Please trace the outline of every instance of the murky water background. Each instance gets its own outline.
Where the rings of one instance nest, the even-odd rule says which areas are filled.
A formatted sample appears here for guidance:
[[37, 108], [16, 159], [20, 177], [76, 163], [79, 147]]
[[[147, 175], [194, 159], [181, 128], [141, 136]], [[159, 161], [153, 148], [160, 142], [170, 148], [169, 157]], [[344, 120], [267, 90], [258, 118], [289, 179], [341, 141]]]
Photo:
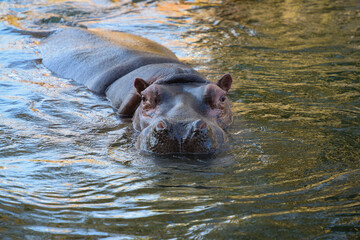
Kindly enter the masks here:
[[[0, 235], [2, 239], [261, 239], [360, 239], [360, 118], [360, 2], [343, 0], [229, 1], [225, 2], [175, 1], [109, 1], [105, 0], [71, 1], [0, 1]], [[141, 155], [134, 149], [130, 123], [117, 120], [108, 101], [71, 81], [54, 76], [42, 65], [38, 51], [39, 39], [16, 32], [11, 25], [37, 29], [56, 29], [64, 25], [82, 25], [92, 28], [102, 28], [126, 31], [147, 37], [163, 44], [210, 79], [215, 80], [228, 71], [234, 76], [234, 86], [231, 95], [235, 120], [229, 131], [231, 150], [210, 159], [202, 159], [181, 157], [161, 158]]]

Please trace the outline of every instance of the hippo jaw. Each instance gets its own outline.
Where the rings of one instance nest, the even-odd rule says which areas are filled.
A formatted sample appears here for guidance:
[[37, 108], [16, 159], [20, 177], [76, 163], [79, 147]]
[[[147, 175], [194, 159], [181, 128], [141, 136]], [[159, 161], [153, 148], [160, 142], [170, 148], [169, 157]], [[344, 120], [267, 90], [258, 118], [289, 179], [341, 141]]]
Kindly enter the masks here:
[[202, 120], [198, 120], [186, 122], [174, 122], [170, 123], [171, 120], [159, 120], [154, 123], [143, 130], [138, 137], [137, 142], [137, 148], [144, 152], [160, 154], [204, 154], [215, 153], [227, 139], [226, 135], [222, 129], [212, 124], [207, 123]]

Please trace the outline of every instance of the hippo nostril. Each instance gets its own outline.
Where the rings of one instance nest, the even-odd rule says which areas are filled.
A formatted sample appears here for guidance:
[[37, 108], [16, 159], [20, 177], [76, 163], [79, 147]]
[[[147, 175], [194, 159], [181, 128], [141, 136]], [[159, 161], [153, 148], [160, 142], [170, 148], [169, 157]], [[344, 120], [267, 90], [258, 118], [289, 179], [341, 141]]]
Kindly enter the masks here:
[[162, 130], [166, 129], [167, 125], [163, 120], [160, 120], [156, 126], [157, 131], [158, 130]]
[[198, 130], [202, 130], [203, 131], [207, 129], [208, 128], [208, 124], [204, 121], [200, 120], [196, 120], [198, 121], [195, 121], [193, 127], [194, 125], [194, 131]]

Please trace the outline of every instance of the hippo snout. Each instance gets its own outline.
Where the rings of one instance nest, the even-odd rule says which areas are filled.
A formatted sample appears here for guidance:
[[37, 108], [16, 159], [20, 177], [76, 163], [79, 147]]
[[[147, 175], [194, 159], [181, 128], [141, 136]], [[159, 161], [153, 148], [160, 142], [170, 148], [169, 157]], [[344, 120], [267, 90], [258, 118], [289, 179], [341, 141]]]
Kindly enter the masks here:
[[214, 124], [200, 119], [189, 121], [177, 121], [170, 119], [159, 119], [142, 131], [138, 139], [138, 148], [147, 152], [152, 152], [161, 154], [176, 153], [191, 153], [195, 154], [200, 153], [210, 153], [215, 151], [225, 140], [226, 136], [222, 129]]

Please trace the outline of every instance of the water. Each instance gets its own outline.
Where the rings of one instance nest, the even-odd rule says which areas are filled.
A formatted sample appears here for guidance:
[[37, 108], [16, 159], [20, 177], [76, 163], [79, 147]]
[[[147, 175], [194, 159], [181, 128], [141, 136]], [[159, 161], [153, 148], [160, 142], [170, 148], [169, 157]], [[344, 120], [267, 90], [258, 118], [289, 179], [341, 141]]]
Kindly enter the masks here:
[[[0, 235], [2, 239], [243, 239], [360, 239], [360, 147], [360, 77], [360, 2], [343, 0], [230, 1], [223, 2], [179, 1], [108, 1], [104, 0], [70, 1], [0, 1]], [[234, 76], [234, 85], [230, 94], [235, 120], [229, 131], [231, 150], [218, 156], [207, 158], [174, 157], [162, 158], [140, 155], [133, 145], [131, 123], [117, 120], [108, 101], [72, 81], [54, 76], [42, 65], [38, 51], [39, 39], [16, 32], [9, 25], [38, 29], [56, 29], [64, 25], [121, 30], [144, 36], [167, 46], [183, 60], [214, 81], [227, 71]]]

